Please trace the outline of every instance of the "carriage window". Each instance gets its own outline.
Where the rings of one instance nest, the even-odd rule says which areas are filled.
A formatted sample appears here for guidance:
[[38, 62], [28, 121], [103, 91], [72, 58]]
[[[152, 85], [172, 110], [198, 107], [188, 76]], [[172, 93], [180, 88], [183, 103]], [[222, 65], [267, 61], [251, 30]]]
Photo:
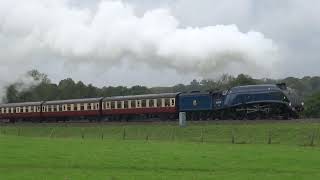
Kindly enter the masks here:
[[63, 105], [57, 105], [57, 110], [59, 111], [63, 111], [62, 106]]
[[175, 99], [173, 97], [171, 100], [171, 106], [175, 106]]
[[149, 107], [154, 107], [154, 101], [155, 100], [151, 99], [149, 101]]
[[80, 104], [80, 110], [83, 111], [84, 109], [84, 104]]
[[96, 103], [96, 110], [99, 110], [99, 103]]
[[71, 111], [71, 105], [69, 103], [67, 106], [67, 111]]
[[124, 108], [127, 109], [128, 107], [128, 101], [124, 101]]
[[91, 105], [92, 104], [88, 103], [87, 108], [87, 110], [91, 110]]
[[162, 107], [162, 100], [161, 99], [157, 99], [156, 101], [157, 105], [157, 107]]
[[131, 103], [132, 108], [136, 108], [136, 100], [132, 100]]
[[56, 106], [52, 105], [51, 104], [51, 108], [53, 112], [56, 112], [57, 110]]
[[154, 107], [155, 99], [150, 99], [149, 102], [149, 107]]
[[52, 112], [52, 110], [51, 106], [47, 106], [47, 112]]
[[131, 100], [131, 108], [136, 108], [136, 101], [135, 100]]
[[122, 101], [118, 101], [117, 104], [117, 108], [119, 108], [117, 109], [122, 108]]
[[110, 109], [111, 107], [111, 102], [106, 102], [106, 109]]
[[111, 103], [111, 109], [115, 109], [115, 102], [113, 101], [109, 103]]
[[165, 99], [165, 107], [169, 107], [170, 105], [170, 99]]
[[137, 100], [137, 105], [136, 103], [137, 108], [141, 108], [141, 103], [142, 105], [141, 100]]
[[78, 111], [78, 105], [76, 104], [74, 104], [74, 111]]
[[141, 107], [147, 107], [146, 104], [146, 100], [141, 100]]

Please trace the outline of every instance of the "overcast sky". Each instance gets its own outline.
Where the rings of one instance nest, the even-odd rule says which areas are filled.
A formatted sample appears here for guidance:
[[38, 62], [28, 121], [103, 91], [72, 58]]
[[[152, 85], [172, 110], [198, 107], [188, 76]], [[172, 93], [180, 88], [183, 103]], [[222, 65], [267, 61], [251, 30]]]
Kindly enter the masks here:
[[122, 85], [129, 86], [137, 84], [153, 86], [173, 85], [179, 83], [188, 83], [194, 78], [214, 78], [226, 73], [235, 75], [239, 73], [249, 74], [255, 77], [267, 77], [280, 78], [290, 76], [302, 77], [319, 75], [320, 59], [319, 51], [320, 43], [320, 0], [263, 0], [259, 1], [253, 0], [165, 0], [161, 1], [151, 0], [102, 1], [96, 0], [58, 0], [53, 3], [48, 0], [0, 0], [0, 84], [13, 80], [26, 71], [35, 68], [49, 75], [49, 78], [56, 82], [64, 78], [69, 77], [99, 86], [110, 85]]

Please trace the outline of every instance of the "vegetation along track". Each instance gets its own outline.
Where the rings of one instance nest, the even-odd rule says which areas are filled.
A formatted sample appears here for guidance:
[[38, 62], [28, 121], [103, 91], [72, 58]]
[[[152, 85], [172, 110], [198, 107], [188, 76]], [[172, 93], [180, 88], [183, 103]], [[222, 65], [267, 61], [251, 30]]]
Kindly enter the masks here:
[[320, 119], [300, 119], [289, 121], [277, 121], [273, 120], [267, 121], [205, 121], [189, 122], [185, 128], [180, 128], [176, 122], [130, 122], [126, 123], [122, 122], [90, 123], [81, 123], [77, 122], [71, 123], [29, 123], [1, 124], [0, 129], [0, 135], [20, 136], [31, 137], [65, 138], [86, 139], [113, 140], [135, 140], [158, 141], [175, 141], [194, 142], [217, 143], [252, 144], [283, 144], [317, 146], [320, 142]]

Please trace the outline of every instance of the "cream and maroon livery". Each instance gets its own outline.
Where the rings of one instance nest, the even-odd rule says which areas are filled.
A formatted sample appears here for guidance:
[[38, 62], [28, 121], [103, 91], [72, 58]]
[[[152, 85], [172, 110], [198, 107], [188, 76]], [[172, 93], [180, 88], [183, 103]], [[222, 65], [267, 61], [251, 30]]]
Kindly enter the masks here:
[[8, 120], [15, 121], [21, 119], [30, 119], [28, 118], [36, 119], [40, 119], [41, 117], [41, 106], [42, 102], [27, 102], [25, 103], [16, 103], [0, 104], [0, 119], [4, 120]]
[[100, 105], [102, 98], [87, 98], [85, 99], [79, 99], [63, 100], [51, 101], [47, 101], [42, 104], [42, 116], [44, 119], [49, 118], [60, 118], [81, 117], [91, 117], [100, 116]]
[[102, 116], [117, 115], [129, 115], [136, 114], [134, 115], [143, 114], [148, 114], [152, 115], [163, 114], [168, 114], [168, 115], [172, 114], [177, 113], [176, 102], [176, 97], [179, 93], [165, 93], [161, 94], [153, 94], [143, 95], [125, 96], [111, 97], [107, 97], [102, 100]]
[[63, 120], [63, 121], [76, 119], [79, 120], [83, 119], [94, 120], [102, 120], [104, 119], [109, 120], [115, 119], [119, 120], [124, 118], [127, 120], [136, 115], [148, 115], [145, 117], [152, 117], [155, 115], [171, 117], [177, 114], [178, 110], [176, 104], [177, 104], [176, 100], [179, 93], [166, 93], [162, 94], [151, 94], [145, 95], [123, 96], [100, 98], [73, 99], [69, 100], [63, 100], [39, 102], [0, 104], [0, 120], [8, 120], [14, 122], [18, 120], [27, 121], [32, 121], [36, 120], [43, 121], [48, 121]]

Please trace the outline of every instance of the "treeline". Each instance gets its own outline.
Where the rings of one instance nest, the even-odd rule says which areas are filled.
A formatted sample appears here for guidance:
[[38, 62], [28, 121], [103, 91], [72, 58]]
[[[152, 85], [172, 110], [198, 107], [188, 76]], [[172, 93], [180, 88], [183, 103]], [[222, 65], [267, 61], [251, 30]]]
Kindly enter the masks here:
[[62, 80], [57, 84], [51, 82], [47, 75], [35, 70], [27, 72], [26, 76], [31, 80], [27, 82], [21, 81], [13, 83], [6, 88], [6, 95], [3, 100], [10, 103], [17, 102], [38, 101], [85, 98], [98, 97], [133, 95], [156, 93], [175, 92], [206, 91], [218, 91], [228, 89], [231, 87], [241, 85], [247, 85], [285, 82], [289, 88], [290, 87], [296, 90], [299, 96], [305, 99], [306, 109], [306, 115], [316, 117], [320, 117], [320, 77], [310, 77], [308, 76], [301, 78], [290, 77], [283, 79], [276, 80], [272, 79], [256, 79], [244, 74], [237, 75], [239, 76], [223, 75], [217, 79], [211, 79], [193, 80], [188, 84], [179, 84], [169, 87], [153, 87], [149, 88], [145, 86], [136, 85], [131, 87], [121, 86], [105, 86], [100, 88], [90, 84], [87, 85], [80, 81], [76, 82], [73, 79], [69, 78]]

